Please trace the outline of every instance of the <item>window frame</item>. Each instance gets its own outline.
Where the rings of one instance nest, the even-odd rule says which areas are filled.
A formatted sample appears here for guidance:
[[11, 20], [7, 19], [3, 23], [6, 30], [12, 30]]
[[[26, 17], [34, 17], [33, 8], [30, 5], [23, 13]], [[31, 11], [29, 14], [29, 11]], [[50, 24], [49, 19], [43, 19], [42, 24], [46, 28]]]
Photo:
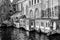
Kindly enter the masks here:
[[41, 26], [44, 26], [44, 24], [45, 23], [41, 22]]
[[33, 0], [32, 1], [32, 6], [33, 4]]
[[39, 3], [39, 0], [37, 0], [37, 3]]
[[36, 0], [34, 0], [34, 4], [36, 4]]

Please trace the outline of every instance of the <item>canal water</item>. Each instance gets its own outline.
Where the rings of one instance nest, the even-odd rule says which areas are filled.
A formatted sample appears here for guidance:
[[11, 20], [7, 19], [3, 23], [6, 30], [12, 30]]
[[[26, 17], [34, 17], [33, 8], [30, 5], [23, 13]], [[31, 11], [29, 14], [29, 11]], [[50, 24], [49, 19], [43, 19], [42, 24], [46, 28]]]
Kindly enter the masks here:
[[[3, 29], [5, 28], [0, 28], [0, 40], [60, 40], [60, 35], [58, 34], [56, 34], [48, 36], [44, 34], [40, 33], [38, 33], [38, 32], [34, 30], [29, 32], [22, 28], [18, 29], [19, 28], [7, 28]], [[28, 33], [29, 33], [29, 34], [28, 35]]]

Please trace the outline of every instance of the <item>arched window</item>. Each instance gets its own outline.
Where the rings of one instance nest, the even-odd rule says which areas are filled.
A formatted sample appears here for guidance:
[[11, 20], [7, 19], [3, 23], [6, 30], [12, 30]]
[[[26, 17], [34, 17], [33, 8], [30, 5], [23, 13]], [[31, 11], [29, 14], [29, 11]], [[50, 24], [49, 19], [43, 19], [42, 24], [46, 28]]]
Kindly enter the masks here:
[[41, 22], [41, 26], [44, 26], [44, 24], [45, 23]]
[[22, 3], [18, 3], [20, 4], [16, 5], [16, 8], [18, 11], [22, 11]]
[[29, 6], [31, 6], [31, 1], [29, 1]]
[[33, 4], [33, 0], [32, 1], [32, 6]]
[[39, 3], [39, 0], [37, 0], [37, 3]]
[[35, 18], [40, 18], [40, 14], [38, 8], [36, 8], [35, 11]]
[[41, 17], [45, 17], [44, 16], [45, 11], [43, 10], [41, 10]]
[[48, 17], [51, 17], [51, 9], [49, 8], [47, 9], [48, 15]]
[[34, 15], [32, 10], [30, 10], [30, 18], [34, 18]]
[[36, 0], [34, 0], [35, 5], [36, 4]]

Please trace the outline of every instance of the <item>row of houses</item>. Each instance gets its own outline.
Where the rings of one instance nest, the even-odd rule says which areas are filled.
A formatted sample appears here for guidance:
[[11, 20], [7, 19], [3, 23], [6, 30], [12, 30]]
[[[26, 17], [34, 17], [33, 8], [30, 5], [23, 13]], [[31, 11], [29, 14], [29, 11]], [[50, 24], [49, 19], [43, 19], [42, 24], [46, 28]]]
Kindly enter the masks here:
[[[59, 2], [58, 2], [59, 0], [56, 0], [54, 1], [54, 0], [49, 1], [49, 0], [20, 0], [13, 3], [11, 4], [16, 6], [13, 7], [15, 9], [15, 14], [11, 16], [11, 17], [13, 20], [17, 21], [19, 18], [20, 22], [17, 22], [18, 23], [18, 26], [21, 23], [21, 25], [23, 25], [23, 23], [26, 29], [28, 30], [27, 28], [31, 28], [32, 30], [33, 28], [37, 30], [39, 30], [39, 29], [42, 30], [42, 32], [49, 32], [51, 30], [50, 28], [53, 27], [53, 30], [56, 30], [57, 27], [57, 21], [59, 21], [59, 4], [58, 4]], [[23, 19], [25, 20], [25, 23], [22, 22], [22, 19], [20, 18], [22, 15], [25, 15], [27, 17]], [[16, 25], [16, 22], [15, 22]], [[19, 28], [20, 26], [18, 27]], [[17, 14], [19, 14], [17, 15]], [[19, 16], [18, 15], [19, 15]], [[44, 29], [45, 29], [45, 30]]]

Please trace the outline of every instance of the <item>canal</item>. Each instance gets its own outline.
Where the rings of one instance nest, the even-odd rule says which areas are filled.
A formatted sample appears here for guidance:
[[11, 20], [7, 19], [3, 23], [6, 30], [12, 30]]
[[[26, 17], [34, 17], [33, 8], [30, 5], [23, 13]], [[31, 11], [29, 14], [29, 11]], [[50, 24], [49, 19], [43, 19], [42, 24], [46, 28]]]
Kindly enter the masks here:
[[[9, 27], [11, 28], [7, 28], [3, 29], [5, 28], [0, 28], [0, 40], [60, 40], [60, 35], [58, 34], [56, 34], [48, 36], [44, 34], [40, 33], [38, 33], [38, 32], [34, 30], [29, 32], [22, 28], [18, 29], [19, 28], [15, 28]], [[27, 34], [28, 33], [30, 34]]]

